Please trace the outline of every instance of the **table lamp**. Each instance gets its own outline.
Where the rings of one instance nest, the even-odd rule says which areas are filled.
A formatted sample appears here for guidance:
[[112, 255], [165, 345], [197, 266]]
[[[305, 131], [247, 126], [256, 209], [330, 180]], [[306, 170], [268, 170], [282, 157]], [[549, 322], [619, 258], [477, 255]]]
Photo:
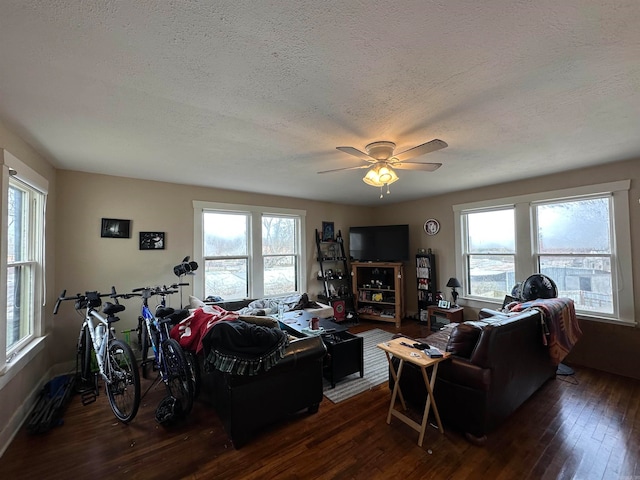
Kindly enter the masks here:
[[455, 289], [463, 286], [460, 283], [456, 278], [452, 277], [448, 280], [448, 281], [446, 285], [447, 287], [451, 287], [452, 288], [452, 292], [451, 293], [453, 299], [453, 303], [452, 307], [458, 307], [457, 303], [458, 293]]

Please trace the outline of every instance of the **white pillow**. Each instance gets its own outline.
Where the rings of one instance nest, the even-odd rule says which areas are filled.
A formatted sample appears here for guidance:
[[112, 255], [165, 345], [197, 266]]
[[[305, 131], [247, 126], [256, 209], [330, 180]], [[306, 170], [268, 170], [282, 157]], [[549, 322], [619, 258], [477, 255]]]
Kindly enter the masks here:
[[206, 305], [203, 301], [194, 296], [190, 295], [189, 298], [190, 309], [196, 309], [205, 307]]

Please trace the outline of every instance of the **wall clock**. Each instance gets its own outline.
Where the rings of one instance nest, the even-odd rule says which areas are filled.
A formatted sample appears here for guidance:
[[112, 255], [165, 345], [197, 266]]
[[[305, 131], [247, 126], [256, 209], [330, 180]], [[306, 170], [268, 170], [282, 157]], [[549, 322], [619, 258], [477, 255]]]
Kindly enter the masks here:
[[424, 230], [427, 235], [434, 235], [438, 233], [440, 228], [440, 226], [439, 222], [435, 219], [429, 219], [425, 222], [424, 226]]

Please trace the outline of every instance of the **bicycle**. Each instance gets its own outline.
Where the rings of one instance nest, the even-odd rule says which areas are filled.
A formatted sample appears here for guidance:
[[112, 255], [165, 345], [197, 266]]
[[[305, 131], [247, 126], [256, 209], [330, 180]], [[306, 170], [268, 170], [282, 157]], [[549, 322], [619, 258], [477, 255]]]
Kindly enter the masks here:
[[[194, 383], [189, 365], [184, 352], [178, 341], [170, 337], [170, 325], [172, 321], [171, 317], [156, 317], [149, 308], [148, 299], [156, 295], [165, 296], [171, 293], [176, 293], [176, 290], [170, 290], [165, 287], [142, 287], [133, 289], [131, 294], [127, 294], [127, 298], [131, 296], [142, 296], [141, 314], [139, 318], [139, 329], [142, 358], [141, 368], [143, 377], [148, 378], [146, 368], [150, 365], [159, 372], [159, 377], [165, 384], [170, 397], [176, 400], [178, 413], [183, 416], [191, 411], [194, 399]], [[153, 357], [149, 358], [149, 346], [153, 352]]]
[[[116, 338], [112, 324], [120, 320], [115, 314], [125, 310], [125, 306], [118, 303], [118, 299], [126, 296], [117, 294], [113, 286], [111, 294], [101, 294], [95, 290], [66, 298], [66, 289], [57, 299], [53, 313], [57, 314], [61, 302], [75, 300], [75, 311], [84, 317], [77, 342], [76, 373], [84, 383], [93, 382], [93, 389], [81, 392], [83, 405], [95, 402], [98, 392], [97, 377], [92, 368], [92, 352], [95, 352], [95, 361], [98, 372], [105, 382], [105, 390], [114, 416], [124, 423], [130, 422], [136, 415], [141, 401], [140, 380], [136, 359], [129, 345]], [[101, 313], [102, 297], [112, 297], [116, 303], [105, 302]]]
[[[182, 302], [179, 310], [174, 309], [173, 307], [167, 306], [166, 297], [170, 294], [177, 293], [179, 288], [182, 297], [181, 287], [190, 285], [187, 283], [174, 283], [167, 288], [165, 285], [158, 293], [161, 298], [161, 302], [157, 305], [155, 315], [160, 320], [168, 320], [168, 326], [169, 330], [178, 323], [189, 315], [188, 309], [182, 309]], [[182, 347], [189, 369], [193, 385], [193, 396], [194, 400], [198, 397], [200, 389], [200, 369], [197, 357], [194, 351], [186, 349]], [[148, 345], [147, 348], [142, 354], [147, 355]], [[140, 345], [144, 345], [141, 341]]]

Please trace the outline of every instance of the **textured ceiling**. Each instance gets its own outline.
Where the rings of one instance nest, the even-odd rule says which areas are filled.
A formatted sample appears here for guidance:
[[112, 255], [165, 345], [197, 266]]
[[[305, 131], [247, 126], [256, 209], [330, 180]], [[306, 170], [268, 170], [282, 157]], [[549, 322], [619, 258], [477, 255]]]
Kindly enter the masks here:
[[[636, 0], [442, 1], [297, 0], [212, 2], [182, 1], [1, 0], [0, 5], [0, 118], [59, 168], [356, 204], [388, 203], [640, 156], [640, 2]], [[399, 152], [436, 138], [443, 139], [449, 147], [414, 160], [443, 163], [435, 173], [398, 171], [400, 179], [381, 201], [378, 190], [362, 183], [363, 169], [320, 175], [318, 171], [358, 165], [358, 159], [338, 151], [337, 146], [363, 147], [376, 139], [397, 142]]]

